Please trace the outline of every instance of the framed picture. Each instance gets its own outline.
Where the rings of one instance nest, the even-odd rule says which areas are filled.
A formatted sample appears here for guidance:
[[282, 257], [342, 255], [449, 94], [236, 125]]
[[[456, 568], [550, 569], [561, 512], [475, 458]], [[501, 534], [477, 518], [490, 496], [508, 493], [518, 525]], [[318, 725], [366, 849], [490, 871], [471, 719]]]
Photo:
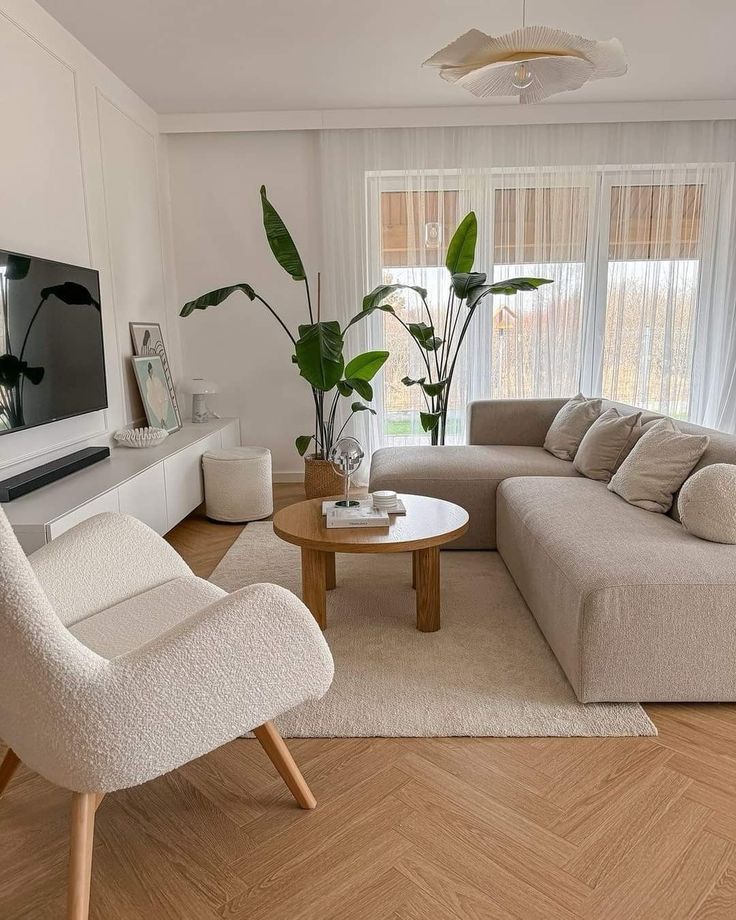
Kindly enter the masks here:
[[129, 327], [135, 356], [147, 356], [156, 355], [161, 359], [168, 389], [171, 397], [178, 426], [181, 427], [181, 417], [178, 405], [174, 384], [167, 357], [160, 325], [156, 323], [130, 323]]
[[178, 419], [168, 386], [162, 360], [158, 355], [131, 357], [136, 379], [144, 406], [149, 427], [163, 428], [170, 433], [181, 429], [181, 423]]

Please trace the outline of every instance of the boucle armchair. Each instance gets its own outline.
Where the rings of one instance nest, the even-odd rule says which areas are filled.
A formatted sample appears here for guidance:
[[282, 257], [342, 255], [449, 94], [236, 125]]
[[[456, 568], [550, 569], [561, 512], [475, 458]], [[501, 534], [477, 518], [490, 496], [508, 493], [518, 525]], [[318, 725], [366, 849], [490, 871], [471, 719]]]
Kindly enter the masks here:
[[334, 665], [327, 645], [309, 610], [288, 590], [269, 584], [254, 585], [230, 594], [197, 577], [167, 543], [142, 523], [124, 515], [102, 514], [77, 526], [26, 559], [0, 508], [0, 646], [4, 656], [0, 672], [0, 737], [10, 747], [0, 768], [0, 795], [20, 762], [72, 793], [71, 842], [68, 920], [87, 920], [95, 811], [105, 793], [147, 782], [252, 730], [302, 808], [314, 808], [314, 798], [271, 720], [306, 700], [322, 697], [331, 683]]

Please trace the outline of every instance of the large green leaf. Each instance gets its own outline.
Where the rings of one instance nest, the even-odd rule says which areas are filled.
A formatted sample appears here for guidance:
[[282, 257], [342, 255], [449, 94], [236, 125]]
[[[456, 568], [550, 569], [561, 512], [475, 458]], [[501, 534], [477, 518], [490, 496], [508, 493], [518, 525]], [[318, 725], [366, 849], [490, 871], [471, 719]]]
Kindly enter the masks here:
[[19, 255], [10, 252], [7, 257], [4, 274], [7, 281], [20, 280], [26, 277], [30, 268], [31, 261], [29, 257]]
[[347, 363], [345, 370], [345, 377], [349, 379], [353, 378], [365, 380], [371, 380], [384, 364], [389, 356], [389, 351], [370, 351], [357, 356]]
[[521, 291], [531, 291], [536, 290], [543, 285], [553, 283], [553, 279], [547, 279], [527, 277], [518, 277], [504, 280], [493, 284], [489, 286], [489, 293], [496, 295], [513, 295]]
[[345, 397], [349, 397], [353, 392], [353, 388], [347, 380], [341, 380], [337, 382], [336, 386], [341, 396]]
[[195, 310], [204, 310], [211, 306], [219, 305], [233, 293], [237, 291], [241, 291], [246, 294], [252, 302], [255, 298], [255, 292], [249, 284], [245, 283], [240, 283], [211, 291], [202, 295], [194, 300], [187, 302], [180, 312], [180, 316], [185, 317], [190, 315]]
[[448, 382], [446, 379], [436, 382], [426, 382], [426, 376], [415, 380], [409, 377], [404, 377], [401, 381], [403, 385], [408, 387], [416, 385], [420, 386], [424, 393], [431, 397], [436, 397], [440, 395], [446, 387]]
[[369, 411], [373, 416], [377, 415], [376, 410], [371, 407], [365, 405], [358, 402], [353, 402], [351, 406], [352, 412]]
[[474, 289], [485, 284], [487, 277], [485, 273], [471, 273], [464, 272], [451, 275], [451, 281], [454, 293], [460, 299], [465, 299]]
[[421, 384], [423, 391], [429, 396], [433, 398], [439, 396], [443, 392], [447, 385], [448, 381], [446, 379], [440, 381]]
[[438, 426], [441, 416], [440, 412], [422, 412], [420, 414], [420, 422], [424, 431], [429, 432], [433, 431]]
[[474, 262], [477, 237], [477, 221], [475, 213], [471, 211], [466, 215], [457, 228], [448, 246], [445, 264], [451, 275], [463, 272], [471, 272]]
[[335, 387], [342, 377], [344, 366], [342, 353], [343, 339], [339, 323], [335, 321], [299, 325], [299, 338], [296, 344], [296, 357], [301, 376], [317, 390], [328, 391]]
[[514, 278], [488, 285], [481, 285], [472, 288], [467, 298], [467, 307], [471, 309], [475, 308], [479, 302], [488, 295], [499, 295], [512, 296], [521, 291], [534, 291], [544, 284], [553, 283], [552, 279], [520, 278]]
[[373, 399], [373, 389], [371, 385], [368, 381], [363, 379], [346, 377], [345, 382], [363, 398], [369, 401]]
[[407, 325], [408, 330], [419, 346], [427, 351], [435, 351], [442, 343], [442, 339], [434, 335], [434, 328], [423, 322], [419, 323], [411, 323]]
[[300, 456], [304, 456], [313, 438], [313, 435], [303, 435], [297, 437], [295, 441], [296, 448]]
[[427, 294], [427, 290], [419, 286], [406, 285], [398, 284], [390, 284], [380, 285], [364, 297], [362, 303], [362, 308], [364, 312], [371, 312], [377, 308], [390, 312], [394, 312], [392, 307], [388, 304], [381, 303], [391, 294], [400, 290], [410, 290], [416, 292], [422, 299], [426, 299]]
[[296, 281], [303, 281], [307, 276], [300, 256], [293, 240], [281, 217], [268, 199], [265, 186], [261, 186], [260, 191], [263, 215], [263, 223], [268, 243], [276, 259], [283, 269]]

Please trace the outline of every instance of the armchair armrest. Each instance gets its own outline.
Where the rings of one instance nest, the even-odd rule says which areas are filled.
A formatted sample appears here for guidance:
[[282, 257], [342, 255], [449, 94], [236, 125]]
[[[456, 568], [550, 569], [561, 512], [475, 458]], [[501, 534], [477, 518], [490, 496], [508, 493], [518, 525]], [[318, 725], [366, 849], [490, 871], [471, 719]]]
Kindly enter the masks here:
[[53, 769], [64, 772], [53, 780], [80, 791], [108, 791], [138, 784], [183, 765], [309, 699], [321, 698], [330, 686], [334, 670], [331, 653], [311, 613], [294, 594], [276, 585], [256, 584], [225, 596], [142, 648], [92, 667], [90, 681], [79, 687], [75, 712], [66, 711], [66, 719], [78, 719], [63, 732], [69, 761], [65, 771], [61, 755]]
[[141, 521], [124, 514], [103, 513], [80, 523], [32, 554], [29, 559], [35, 573], [57, 614], [66, 625], [71, 625], [92, 614], [179, 577], [191, 575], [191, 569], [166, 541]]
[[468, 443], [474, 445], [542, 446], [550, 424], [561, 407], [567, 402], [566, 398], [533, 398], [529, 399], [503, 399], [475, 401], [470, 403], [468, 409]]

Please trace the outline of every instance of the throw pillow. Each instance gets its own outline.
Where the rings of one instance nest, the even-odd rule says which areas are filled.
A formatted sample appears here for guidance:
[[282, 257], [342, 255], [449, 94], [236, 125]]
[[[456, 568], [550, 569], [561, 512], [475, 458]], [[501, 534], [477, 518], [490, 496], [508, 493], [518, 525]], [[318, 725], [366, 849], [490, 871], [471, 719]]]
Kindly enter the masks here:
[[544, 443], [544, 449], [560, 459], [572, 461], [585, 434], [601, 413], [602, 399], [586, 399], [581, 392], [562, 406], [553, 420], [547, 433]]
[[612, 407], [602, 413], [594, 422], [585, 434], [575, 455], [573, 464], [575, 469], [588, 478], [608, 483], [624, 458], [628, 447], [634, 440], [636, 428], [640, 426], [641, 413], [622, 416], [616, 408]]
[[681, 523], [688, 532], [702, 539], [717, 543], [736, 544], [736, 465], [716, 462], [697, 471], [686, 481], [681, 490], [678, 501], [678, 509]]
[[647, 413], [642, 412], [640, 421], [636, 425], [632, 433], [632, 437], [625, 448], [620, 458], [619, 467], [627, 457], [644, 434], [645, 434], [658, 422], [662, 420], [663, 416], [652, 416]]
[[608, 489], [616, 493], [631, 504], [649, 511], [664, 513], [670, 509], [675, 494], [702, 456], [709, 442], [709, 437], [682, 433], [670, 419], [665, 418], [653, 425], [640, 439], [609, 483]]

